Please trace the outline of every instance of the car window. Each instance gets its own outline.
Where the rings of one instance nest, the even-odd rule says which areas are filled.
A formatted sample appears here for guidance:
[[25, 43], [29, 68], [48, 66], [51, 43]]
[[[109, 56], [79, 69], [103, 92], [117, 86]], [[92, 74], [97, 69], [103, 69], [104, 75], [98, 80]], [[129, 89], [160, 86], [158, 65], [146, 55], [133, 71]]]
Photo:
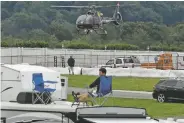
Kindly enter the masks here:
[[114, 64], [114, 60], [113, 59], [109, 60], [106, 64], [106, 65], [110, 65]]
[[175, 87], [184, 87], [184, 81], [178, 81]]
[[116, 59], [116, 64], [122, 64], [122, 60], [120, 59]]
[[134, 63], [132, 59], [130, 58], [126, 58], [122, 60], [124, 60], [124, 63]]
[[168, 80], [164, 82], [164, 85], [169, 86], [175, 86], [177, 82], [177, 80]]
[[123, 59], [124, 63], [128, 63], [128, 60], [127, 59]]
[[156, 84], [159, 85], [164, 85], [165, 80], [161, 80]]

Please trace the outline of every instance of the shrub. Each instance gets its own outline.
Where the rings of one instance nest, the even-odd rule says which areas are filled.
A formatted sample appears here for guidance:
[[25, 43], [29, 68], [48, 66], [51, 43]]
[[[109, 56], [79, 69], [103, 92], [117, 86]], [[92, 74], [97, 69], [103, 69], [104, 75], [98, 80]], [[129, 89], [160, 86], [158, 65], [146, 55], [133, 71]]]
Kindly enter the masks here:
[[2, 41], [1, 43], [1, 47], [9, 47], [8, 43], [6, 41]]

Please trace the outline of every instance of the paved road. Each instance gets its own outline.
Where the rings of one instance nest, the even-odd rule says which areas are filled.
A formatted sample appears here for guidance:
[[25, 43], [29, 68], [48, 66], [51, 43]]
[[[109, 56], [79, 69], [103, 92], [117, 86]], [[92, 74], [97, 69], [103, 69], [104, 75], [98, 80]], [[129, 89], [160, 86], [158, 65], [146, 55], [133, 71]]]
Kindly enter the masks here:
[[[153, 99], [152, 96], [152, 92], [135, 91], [120, 90], [113, 90], [113, 97], [124, 98], [128, 98], [143, 99]], [[68, 90], [68, 94], [71, 94], [72, 91], [77, 92], [84, 93], [88, 91], [85, 89], [77, 88], [73, 87], [69, 87]]]

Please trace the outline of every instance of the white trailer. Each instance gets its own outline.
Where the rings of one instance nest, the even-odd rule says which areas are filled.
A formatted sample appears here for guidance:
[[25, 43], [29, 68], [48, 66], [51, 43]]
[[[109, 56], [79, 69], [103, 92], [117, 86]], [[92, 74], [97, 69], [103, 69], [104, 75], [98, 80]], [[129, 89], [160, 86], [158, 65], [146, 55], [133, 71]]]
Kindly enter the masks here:
[[1, 64], [1, 90], [3, 90], [9, 87], [14, 87], [6, 91], [4, 91], [1, 95], [1, 100], [6, 101], [15, 101], [17, 97], [17, 95], [21, 92], [28, 92], [32, 91], [33, 87], [32, 78], [32, 74], [35, 73], [42, 73], [43, 75], [43, 80], [45, 81], [49, 80], [52, 81], [56, 81], [58, 82], [56, 85], [56, 92], [54, 92], [53, 97], [57, 99], [54, 100], [60, 99], [67, 98], [67, 89], [68, 84], [63, 84], [62, 85], [63, 81], [61, 83], [62, 78], [63, 78], [65, 83], [67, 83], [67, 79], [66, 77], [62, 77], [61, 79], [60, 73], [50, 69], [40, 66], [35, 66], [27, 64], [19, 64], [13, 65], [5, 64]]

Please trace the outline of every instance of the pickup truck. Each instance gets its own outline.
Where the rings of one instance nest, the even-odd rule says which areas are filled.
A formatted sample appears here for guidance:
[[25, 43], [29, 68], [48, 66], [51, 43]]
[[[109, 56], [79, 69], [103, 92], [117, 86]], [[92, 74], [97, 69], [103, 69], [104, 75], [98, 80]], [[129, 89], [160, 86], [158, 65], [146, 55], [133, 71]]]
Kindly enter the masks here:
[[111, 59], [104, 65], [100, 65], [97, 67], [104, 67], [117, 68], [121, 67], [122, 68], [128, 68], [141, 67], [141, 64], [138, 58], [134, 56], [129, 56], [131, 57], [119, 57]]

